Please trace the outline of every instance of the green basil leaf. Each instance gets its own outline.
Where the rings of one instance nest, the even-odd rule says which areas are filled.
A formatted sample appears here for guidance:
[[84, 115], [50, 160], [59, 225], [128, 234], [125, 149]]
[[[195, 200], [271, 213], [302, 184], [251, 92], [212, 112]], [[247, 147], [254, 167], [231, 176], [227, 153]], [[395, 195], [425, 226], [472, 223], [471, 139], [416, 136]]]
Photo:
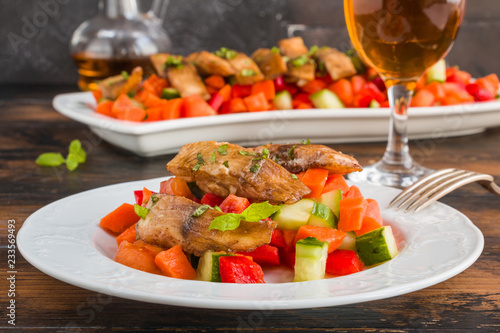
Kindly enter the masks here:
[[242, 212], [242, 216], [243, 220], [251, 222], [257, 222], [263, 219], [267, 218], [280, 210], [280, 206], [271, 205], [268, 201], [260, 203], [253, 203]]
[[193, 212], [192, 217], [199, 217], [206, 211], [211, 208], [209, 205], [203, 205], [199, 207]]
[[236, 229], [239, 225], [240, 224], [241, 216], [240, 214], [229, 213], [217, 217], [213, 219], [209, 227], [209, 229], [216, 229], [222, 231], [232, 230]]
[[137, 215], [143, 219], [146, 217], [150, 210], [148, 208], [135, 204], [134, 205], [134, 210], [136, 214]]
[[35, 162], [39, 165], [41, 166], [45, 166], [49, 167], [50, 166], [54, 167], [62, 165], [65, 161], [64, 157], [59, 153], [44, 153], [40, 155], [39, 155]]

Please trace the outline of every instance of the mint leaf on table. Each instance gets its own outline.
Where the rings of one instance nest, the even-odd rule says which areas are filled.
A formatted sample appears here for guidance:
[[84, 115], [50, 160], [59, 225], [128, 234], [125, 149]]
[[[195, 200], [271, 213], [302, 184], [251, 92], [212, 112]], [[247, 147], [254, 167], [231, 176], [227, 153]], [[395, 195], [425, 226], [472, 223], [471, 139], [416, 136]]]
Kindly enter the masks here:
[[53, 166], [53, 167], [62, 165], [65, 161], [64, 157], [59, 153], [54, 153], [50, 152], [48, 153], [44, 153], [38, 156], [37, 160], [36, 158], [36, 163], [41, 166], [45, 166], [49, 167]]
[[69, 153], [71, 156], [72, 154], [75, 159], [77, 163], [84, 163], [86, 160], [86, 156], [87, 156], [86, 152], [82, 147], [81, 143], [78, 139], [71, 141], [69, 148]]
[[87, 153], [83, 148], [80, 141], [76, 139], [71, 142], [69, 148], [69, 152], [65, 160], [61, 153], [50, 152], [39, 155], [35, 162], [40, 166], [51, 167], [56, 167], [66, 163], [68, 170], [72, 171], [76, 169], [78, 165], [86, 161]]

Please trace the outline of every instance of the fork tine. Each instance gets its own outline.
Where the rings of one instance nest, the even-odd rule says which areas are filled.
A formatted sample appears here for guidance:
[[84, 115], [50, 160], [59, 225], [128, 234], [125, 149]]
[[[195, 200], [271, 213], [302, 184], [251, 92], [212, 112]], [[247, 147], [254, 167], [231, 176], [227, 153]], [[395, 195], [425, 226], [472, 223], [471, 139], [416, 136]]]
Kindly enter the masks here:
[[454, 179], [459, 176], [465, 173], [465, 170], [459, 170], [457, 169], [449, 173], [442, 174], [439, 176], [428, 180], [422, 185], [417, 187], [414, 192], [409, 195], [404, 201], [397, 206], [396, 210], [398, 210], [406, 205], [411, 202], [415, 201], [417, 197], [421, 197], [426, 195], [427, 193], [431, 193], [431, 189], [446, 181], [450, 179]]
[[454, 189], [455, 184], [460, 184], [464, 180], [468, 179], [477, 173], [471, 172], [465, 172], [467, 173], [460, 174], [441, 183], [425, 192], [416, 200], [409, 206], [407, 208], [404, 212], [408, 212], [422, 205], [428, 201], [432, 202], [438, 199], [443, 196], [438, 197], [439, 193], [446, 192], [442, 195], [448, 194], [447, 189], [450, 188]]
[[493, 182], [493, 176], [486, 174], [481, 174], [475, 173], [463, 179], [458, 181], [450, 186], [442, 189], [434, 194], [425, 202], [421, 205], [415, 208], [414, 212], [416, 213], [421, 210], [425, 208], [435, 201], [456, 189], [470, 183], [478, 181], [487, 181], [496, 186]]
[[389, 203], [388, 207], [391, 207], [405, 197], [411, 192], [418, 188], [428, 181], [429, 181], [442, 175], [445, 174], [455, 171], [457, 169], [451, 168], [447, 168], [449, 169], [442, 169], [434, 172], [422, 178], [415, 183], [404, 190]]

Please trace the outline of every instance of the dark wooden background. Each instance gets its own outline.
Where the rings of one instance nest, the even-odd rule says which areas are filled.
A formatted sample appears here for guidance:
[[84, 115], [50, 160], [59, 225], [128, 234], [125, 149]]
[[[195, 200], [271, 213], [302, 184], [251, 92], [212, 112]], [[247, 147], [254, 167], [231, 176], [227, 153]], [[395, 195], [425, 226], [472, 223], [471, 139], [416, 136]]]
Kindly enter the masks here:
[[[225, 46], [249, 53], [261, 46], [272, 46], [281, 38], [286, 37], [289, 31], [298, 25], [305, 25], [306, 31], [296, 31], [296, 35], [303, 36], [308, 44], [331, 45], [345, 50], [349, 48], [349, 40], [343, 15], [343, 1], [339, 0], [170, 0], [164, 25], [173, 42], [173, 53], [185, 54], [202, 49], [213, 50]], [[97, 0], [26, 0], [20, 1], [0, 0], [0, 84], [25, 83], [75, 84], [77, 78], [76, 69], [69, 56], [69, 41], [74, 30], [84, 21], [97, 13]], [[464, 23], [454, 47], [446, 60], [452, 65], [457, 65], [478, 77], [491, 73], [500, 73], [500, 7], [497, 0], [469, 0]], [[146, 8], [151, 0], [139, 0]]]

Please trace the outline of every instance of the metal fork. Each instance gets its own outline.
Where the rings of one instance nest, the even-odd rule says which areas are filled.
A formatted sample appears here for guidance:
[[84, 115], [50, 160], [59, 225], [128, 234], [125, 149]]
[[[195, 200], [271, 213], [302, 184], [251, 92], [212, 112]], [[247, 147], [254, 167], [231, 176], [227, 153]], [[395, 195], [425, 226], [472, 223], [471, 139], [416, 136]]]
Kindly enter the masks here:
[[405, 212], [410, 212], [411, 210], [415, 213], [420, 211], [445, 195], [462, 186], [469, 183], [477, 182], [492, 193], [500, 196], [500, 187], [495, 183], [492, 175], [457, 169], [451, 168], [438, 170], [424, 177], [403, 191], [390, 202], [389, 207], [399, 204], [396, 208], [396, 211], [407, 205]]

